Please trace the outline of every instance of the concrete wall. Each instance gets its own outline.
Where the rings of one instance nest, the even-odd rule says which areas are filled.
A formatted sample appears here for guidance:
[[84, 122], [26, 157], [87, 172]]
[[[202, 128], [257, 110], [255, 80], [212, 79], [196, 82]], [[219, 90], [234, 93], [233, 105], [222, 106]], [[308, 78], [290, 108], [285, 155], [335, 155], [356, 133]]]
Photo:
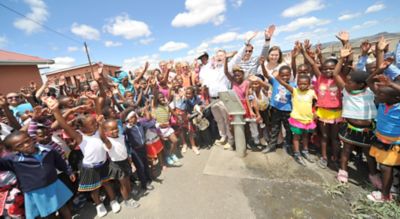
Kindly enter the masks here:
[[41, 86], [42, 82], [38, 68], [36, 65], [24, 66], [13, 66], [0, 66], [0, 93], [5, 94], [12, 92], [19, 91], [21, 87], [28, 86], [32, 80], [39, 86]]

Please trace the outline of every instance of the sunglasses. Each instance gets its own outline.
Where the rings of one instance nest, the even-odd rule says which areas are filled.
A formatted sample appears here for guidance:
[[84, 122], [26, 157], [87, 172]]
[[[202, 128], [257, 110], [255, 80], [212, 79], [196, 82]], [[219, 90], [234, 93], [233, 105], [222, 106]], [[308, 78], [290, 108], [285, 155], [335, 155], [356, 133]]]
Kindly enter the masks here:
[[252, 53], [254, 51], [252, 50], [246, 50], [246, 53]]

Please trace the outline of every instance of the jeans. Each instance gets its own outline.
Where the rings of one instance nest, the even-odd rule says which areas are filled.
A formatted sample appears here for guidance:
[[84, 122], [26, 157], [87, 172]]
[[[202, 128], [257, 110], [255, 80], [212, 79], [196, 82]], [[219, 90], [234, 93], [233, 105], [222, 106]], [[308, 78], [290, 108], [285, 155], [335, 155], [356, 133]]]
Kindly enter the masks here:
[[131, 155], [132, 161], [134, 164], [136, 168], [137, 175], [141, 183], [141, 188], [146, 189], [147, 184], [152, 182], [151, 181], [150, 170], [148, 162], [147, 157], [146, 147], [144, 146], [140, 148], [134, 148], [132, 151]]
[[290, 117], [290, 112], [288, 111], [282, 111], [277, 109], [273, 107], [270, 108], [270, 113], [271, 117], [270, 119], [271, 129], [270, 138], [270, 142], [269, 142], [271, 147], [276, 148], [278, 140], [279, 133], [281, 130], [282, 124], [286, 132], [286, 141], [287, 145], [292, 143], [292, 135], [289, 124], [288, 120]]

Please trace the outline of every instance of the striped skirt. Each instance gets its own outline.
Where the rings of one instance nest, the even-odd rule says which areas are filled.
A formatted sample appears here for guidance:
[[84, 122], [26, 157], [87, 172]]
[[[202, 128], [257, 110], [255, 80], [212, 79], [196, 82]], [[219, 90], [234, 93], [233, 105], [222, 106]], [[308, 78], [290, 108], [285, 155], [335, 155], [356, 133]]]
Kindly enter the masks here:
[[88, 167], [83, 164], [81, 168], [80, 169], [80, 180], [79, 184], [78, 191], [82, 192], [86, 192], [95, 190], [101, 187], [103, 183], [110, 180], [109, 173], [109, 161], [107, 160], [106, 162], [100, 165], [98, 165], [94, 167]]

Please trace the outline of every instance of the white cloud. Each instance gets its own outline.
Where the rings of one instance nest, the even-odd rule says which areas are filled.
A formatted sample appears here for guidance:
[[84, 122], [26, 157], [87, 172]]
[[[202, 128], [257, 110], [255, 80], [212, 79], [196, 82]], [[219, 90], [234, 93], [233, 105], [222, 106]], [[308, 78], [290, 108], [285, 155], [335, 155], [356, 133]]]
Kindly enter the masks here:
[[103, 27], [104, 30], [109, 33], [116, 36], [121, 36], [126, 39], [131, 40], [129, 39], [134, 39], [139, 37], [150, 36], [151, 32], [147, 24], [144, 22], [130, 19], [128, 15], [127, 14], [123, 14], [120, 16], [118, 16], [109, 20], [108, 24]]
[[71, 57], [65, 56], [63, 57], [57, 57], [53, 58], [53, 59], [55, 63], [49, 66], [51, 71], [61, 69], [70, 67], [74, 65], [75, 63], [75, 59]]
[[126, 71], [132, 70], [139, 67], [143, 66], [146, 61], [148, 61], [150, 65], [150, 69], [153, 68], [158, 68], [158, 64], [160, 60], [159, 54], [153, 54], [151, 55], [147, 55], [135, 57], [128, 58], [123, 60], [122, 69]]
[[79, 48], [75, 46], [71, 46], [67, 47], [67, 49], [68, 52], [73, 52], [78, 51]]
[[311, 31], [305, 32], [301, 32], [286, 36], [284, 39], [284, 40], [289, 42], [291, 43], [298, 40], [301, 41], [307, 39], [308, 39], [311, 41], [319, 41], [321, 37], [322, 38], [323, 38], [327, 36], [331, 36], [332, 35], [328, 30], [327, 28], [318, 28]]
[[325, 25], [331, 22], [330, 20], [320, 19], [319, 19], [315, 17], [302, 17], [304, 18], [299, 18], [285, 25], [279, 26], [276, 29], [276, 34], [274, 35], [278, 35], [281, 32], [291, 32], [296, 31], [302, 28], [312, 28], [316, 26], [320, 26]]
[[360, 13], [355, 13], [351, 14], [344, 14], [339, 17], [338, 20], [342, 21], [347, 20], [353, 19], [358, 17], [362, 14]]
[[306, 0], [298, 4], [292, 6], [286, 9], [282, 12], [282, 16], [285, 17], [296, 17], [300, 16], [305, 15], [313, 11], [315, 11], [323, 9], [325, 6], [322, 2], [321, 0]]
[[0, 36], [0, 48], [2, 48], [6, 47], [6, 46], [8, 43], [8, 39], [4, 36]]
[[225, 0], [185, 0], [185, 7], [187, 11], [177, 14], [171, 23], [173, 27], [190, 27], [211, 22], [215, 25], [221, 25], [225, 19], [224, 12], [226, 11], [226, 7]]
[[[47, 20], [49, 13], [48, 13], [46, 4], [41, 0], [25, 0], [25, 2], [29, 7], [31, 11], [27, 14], [24, 15], [30, 19], [24, 18], [20, 18], [18, 19], [13, 23], [15, 27], [23, 31], [28, 34], [33, 34], [31, 33], [37, 32], [41, 30], [41, 26], [38, 24], [42, 24]], [[37, 22], [37, 23], [34, 22], [30, 20], [31, 19]]]
[[104, 43], [106, 47], [115, 47], [122, 46], [122, 43], [120, 42], [109, 41], [105, 41]]
[[234, 8], [238, 8], [243, 4], [244, 0], [231, 0], [232, 4]]
[[371, 6], [366, 9], [365, 13], [371, 13], [379, 11], [384, 9], [385, 7], [386, 6], [382, 3], [377, 3]]
[[90, 26], [85, 24], [81, 24], [73, 23], [72, 27], [71, 28], [71, 32], [78, 36], [88, 40], [99, 40], [100, 36], [100, 32], [96, 29]]
[[153, 38], [147, 38], [139, 40], [139, 43], [143, 45], [148, 45], [156, 39]]
[[209, 42], [213, 44], [224, 43], [230, 42], [236, 40], [239, 34], [235, 32], [227, 32], [222, 34], [221, 34], [214, 37], [214, 38]]
[[364, 23], [357, 25], [355, 25], [351, 28], [354, 30], [358, 30], [368, 28], [374, 26], [379, 23], [377, 20], [371, 20], [369, 21], [365, 21]]
[[209, 44], [205, 42], [202, 42], [200, 45], [193, 49], [189, 50], [187, 54], [190, 55], [197, 55], [208, 50], [209, 48]]
[[171, 52], [181, 50], [187, 48], [188, 48], [188, 44], [182, 42], [178, 42], [170, 41], [166, 43], [159, 48], [160, 51], [165, 52]]

